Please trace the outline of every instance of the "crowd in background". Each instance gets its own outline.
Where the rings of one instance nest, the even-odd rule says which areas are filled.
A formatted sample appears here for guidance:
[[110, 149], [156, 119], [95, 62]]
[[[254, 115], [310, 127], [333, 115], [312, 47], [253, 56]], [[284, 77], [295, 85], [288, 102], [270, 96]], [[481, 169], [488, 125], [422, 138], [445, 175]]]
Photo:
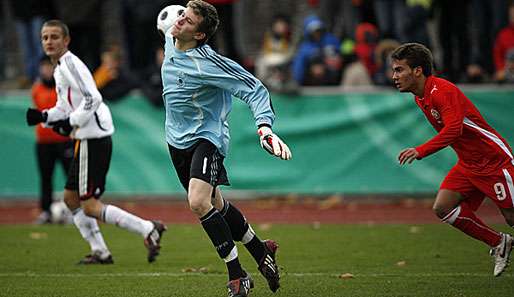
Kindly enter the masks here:
[[[437, 74], [459, 83], [514, 82], [514, 4], [508, 0], [282, 0], [207, 0], [217, 8], [221, 21], [220, 29], [210, 43], [213, 48], [240, 63], [259, 78], [273, 91], [293, 92], [301, 86], [340, 85], [344, 86], [371, 85], [392, 85], [388, 54], [403, 42], [421, 42], [434, 51]], [[0, 4], [1, 25], [0, 40], [0, 87], [5, 86], [5, 81], [14, 81], [17, 88], [29, 87], [38, 78], [38, 64], [42, 55], [39, 34], [42, 23], [47, 19], [58, 18], [68, 24], [71, 34], [70, 50], [80, 57], [93, 72], [96, 83], [105, 100], [116, 101], [137, 87], [156, 106], [162, 105], [160, 71], [163, 56], [162, 45], [156, 30], [156, 16], [163, 7], [172, 4], [186, 5], [187, 1], [91, 0], [87, 1], [71, 0], [24, 1], [8, 0]]]

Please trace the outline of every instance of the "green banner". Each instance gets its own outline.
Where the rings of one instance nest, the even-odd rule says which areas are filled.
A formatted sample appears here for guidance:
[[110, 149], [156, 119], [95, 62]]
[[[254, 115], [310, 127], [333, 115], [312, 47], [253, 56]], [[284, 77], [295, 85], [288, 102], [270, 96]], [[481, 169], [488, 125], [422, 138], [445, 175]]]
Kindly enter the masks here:
[[[323, 95], [284, 96], [274, 95], [273, 102], [277, 117], [274, 129], [293, 151], [293, 160], [286, 162], [270, 156], [260, 148], [252, 115], [248, 107], [235, 98], [231, 118], [231, 148], [225, 164], [232, 186], [225, 190], [253, 193], [272, 193], [327, 194], [334, 193], [355, 194], [378, 193], [398, 194], [435, 192], [443, 178], [456, 161], [455, 153], [449, 148], [412, 165], [400, 167], [397, 163], [396, 156], [401, 149], [422, 143], [434, 135], [434, 131], [415, 104], [411, 95], [388, 92]], [[132, 96], [116, 103], [109, 103], [115, 123], [116, 131], [113, 137], [113, 157], [107, 183], [107, 193], [127, 195], [163, 195], [183, 193], [170, 161], [164, 136], [164, 111], [153, 107], [140, 97]], [[25, 109], [31, 104], [28, 95], [0, 97], [0, 114], [2, 121], [0, 132], [2, 165], [0, 175], [0, 197], [15, 196], [33, 196], [37, 194], [39, 178], [36, 170], [34, 129], [26, 126], [24, 117]], [[478, 107], [488, 122], [512, 144], [514, 140], [511, 121], [514, 108], [514, 91], [482, 91], [470, 90], [465, 92]], [[58, 172], [54, 188], [59, 189], [64, 185], [63, 172]]]

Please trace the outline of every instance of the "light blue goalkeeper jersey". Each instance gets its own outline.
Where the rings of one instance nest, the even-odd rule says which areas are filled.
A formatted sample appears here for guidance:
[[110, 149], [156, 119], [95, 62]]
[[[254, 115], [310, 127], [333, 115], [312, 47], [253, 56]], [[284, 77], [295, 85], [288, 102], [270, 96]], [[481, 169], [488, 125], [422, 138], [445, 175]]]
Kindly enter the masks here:
[[240, 99], [248, 104], [253, 114], [256, 125], [265, 124], [272, 126], [275, 118], [271, 103], [269, 92], [261, 82], [235, 62], [218, 54], [207, 45], [183, 51], [176, 49], [172, 38], [166, 35], [165, 52], [165, 58], [161, 70], [163, 85], [163, 98], [166, 112], [165, 129], [167, 142], [176, 148], [183, 149], [190, 147], [200, 139], [206, 139], [213, 143], [225, 157], [229, 147], [229, 137], [228, 116], [231, 110], [232, 100], [231, 95]]

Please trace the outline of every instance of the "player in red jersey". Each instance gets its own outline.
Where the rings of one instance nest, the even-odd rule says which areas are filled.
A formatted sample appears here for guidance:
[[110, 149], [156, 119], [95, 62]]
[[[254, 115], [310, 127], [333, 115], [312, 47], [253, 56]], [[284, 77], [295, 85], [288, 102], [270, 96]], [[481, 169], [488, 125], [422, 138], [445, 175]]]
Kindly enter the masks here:
[[486, 196], [496, 203], [509, 226], [514, 227], [514, 162], [512, 150], [502, 136], [487, 123], [473, 103], [451, 82], [432, 75], [433, 58], [429, 49], [419, 43], [406, 43], [394, 50], [391, 55], [393, 75], [393, 82], [400, 92], [412, 92], [415, 96], [415, 101], [437, 132], [436, 136], [419, 146], [403, 149], [398, 156], [399, 165], [408, 164], [426, 157], [448, 146], [452, 146], [458, 157], [458, 162], [450, 171], [442, 183], [435, 199], [433, 210], [442, 221], [450, 224], [468, 235], [489, 245], [495, 262], [494, 276], [499, 276], [508, 265], [514, 239], [511, 235], [498, 232], [489, 227], [474, 214]]

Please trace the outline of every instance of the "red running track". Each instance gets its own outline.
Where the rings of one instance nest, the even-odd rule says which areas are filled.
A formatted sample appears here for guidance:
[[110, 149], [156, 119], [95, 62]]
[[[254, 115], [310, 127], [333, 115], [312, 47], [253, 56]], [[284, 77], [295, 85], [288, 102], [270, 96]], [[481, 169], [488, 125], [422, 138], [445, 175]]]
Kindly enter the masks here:
[[[339, 197], [330, 197], [325, 199], [276, 199], [238, 200], [233, 202], [252, 223], [284, 223], [303, 224], [307, 223], [364, 224], [405, 223], [410, 224], [433, 223], [440, 223], [431, 210], [432, 200], [407, 199], [391, 201], [367, 201], [361, 202], [344, 200]], [[161, 220], [166, 223], [198, 223], [197, 219], [188, 208], [186, 201], [174, 201], [138, 199], [134, 201], [118, 200], [107, 201], [144, 218]], [[24, 224], [33, 222], [39, 212], [37, 202], [12, 202], [0, 201], [0, 224]], [[486, 201], [478, 211], [478, 216], [488, 223], [504, 223], [503, 217], [493, 203]]]

